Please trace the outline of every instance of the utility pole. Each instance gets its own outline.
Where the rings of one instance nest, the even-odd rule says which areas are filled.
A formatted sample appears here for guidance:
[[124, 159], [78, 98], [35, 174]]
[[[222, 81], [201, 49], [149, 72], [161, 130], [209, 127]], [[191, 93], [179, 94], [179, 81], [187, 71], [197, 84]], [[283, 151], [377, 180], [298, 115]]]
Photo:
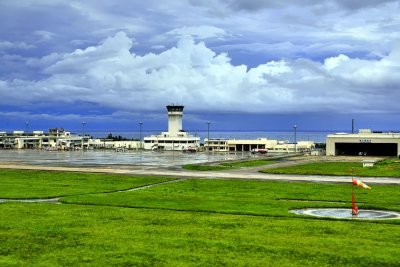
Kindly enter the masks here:
[[82, 123], [82, 151], [84, 148], [84, 144], [85, 130], [85, 126], [86, 122], [84, 120]]
[[210, 126], [211, 122], [209, 121], [207, 121], [208, 128], [207, 133], [208, 131], [207, 138], [208, 141], [207, 142], [207, 151], [209, 151], [210, 137]]
[[139, 123], [140, 131], [139, 146], [140, 149], [142, 149], [142, 127], [143, 123], [141, 120]]
[[297, 125], [295, 125], [293, 126], [294, 130], [294, 148], [296, 154], [297, 151]]

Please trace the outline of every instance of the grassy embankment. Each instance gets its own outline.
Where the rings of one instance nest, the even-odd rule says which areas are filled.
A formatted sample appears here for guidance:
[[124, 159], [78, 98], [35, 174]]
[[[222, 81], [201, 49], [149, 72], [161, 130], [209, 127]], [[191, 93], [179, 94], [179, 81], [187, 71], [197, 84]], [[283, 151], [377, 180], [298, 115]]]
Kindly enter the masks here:
[[279, 168], [273, 168], [260, 171], [264, 173], [287, 174], [321, 175], [353, 176], [378, 177], [400, 177], [400, 159], [387, 159], [377, 163], [374, 167], [363, 167], [361, 162], [323, 162], [311, 163]]
[[236, 161], [219, 163], [215, 164], [216, 163], [210, 164], [191, 164], [183, 165], [182, 167], [183, 169], [201, 171], [219, 171], [233, 169], [245, 167], [254, 167], [272, 164], [276, 162], [276, 160], [272, 159], [253, 159], [255, 160], [250, 160]]
[[[342, 184], [326, 184], [225, 180], [184, 180], [177, 183], [162, 184], [143, 190], [108, 194], [104, 193], [81, 195], [71, 195], [61, 199], [67, 205], [59, 205], [44, 203], [0, 203], [0, 266], [63, 266], [68, 265], [111, 266], [115, 265], [168, 266], [228, 265], [233, 266], [399, 266], [400, 221], [382, 221], [332, 220], [299, 216], [289, 213], [289, 209], [307, 207], [349, 207], [351, 186]], [[371, 191], [355, 189], [360, 208], [382, 208], [400, 210], [398, 203], [400, 191], [398, 186], [374, 186]], [[115, 190], [115, 184], [122, 184], [126, 180], [132, 180], [128, 187], [135, 183], [135, 177], [119, 176], [109, 179], [110, 175], [96, 174], [91, 175], [75, 173], [73, 179], [68, 174], [58, 176], [60, 181], [78, 188], [87, 188], [98, 180], [102, 185], [98, 192]], [[37, 179], [46, 172], [26, 172], [32, 181], [30, 187], [23, 187], [27, 192], [15, 191], [11, 194], [3, 190], [3, 186], [22, 179], [23, 171], [7, 171], [6, 175], [0, 175], [0, 198], [6, 194], [10, 197], [20, 197], [25, 194], [40, 195], [37, 191], [46, 183], [51, 183], [51, 179]], [[154, 183], [153, 178], [142, 177], [137, 184]], [[79, 189], [75, 193], [83, 193]]]

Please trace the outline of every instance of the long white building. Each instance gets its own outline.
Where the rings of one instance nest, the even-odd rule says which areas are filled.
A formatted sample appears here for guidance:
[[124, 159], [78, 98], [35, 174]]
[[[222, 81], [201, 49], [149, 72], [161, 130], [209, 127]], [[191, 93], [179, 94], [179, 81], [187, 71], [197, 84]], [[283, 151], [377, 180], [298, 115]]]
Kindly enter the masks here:
[[83, 136], [72, 135], [70, 132], [66, 131], [62, 128], [54, 128], [49, 130], [48, 134], [41, 131], [33, 131], [30, 133], [22, 131], [13, 131], [12, 133], [0, 132], [0, 148], [13, 149], [11, 148], [22, 149], [52, 149], [50, 148], [62, 149], [87, 148], [89, 141], [89, 136], [81, 137]]
[[175, 150], [179, 151], [192, 150], [197, 150], [200, 146], [200, 138], [192, 135], [183, 130], [182, 126], [182, 122], [183, 112], [184, 106], [180, 105], [167, 105], [168, 117], [168, 132], [162, 132], [161, 134], [144, 137], [144, 149], [149, 150], [168, 150], [172, 151]]
[[224, 152], [249, 152], [255, 149], [267, 149], [269, 153], [286, 153], [305, 152], [309, 152], [314, 149], [315, 149], [315, 145], [313, 141], [301, 141], [294, 143], [290, 143], [287, 141], [272, 140], [267, 138], [249, 139], [245, 140], [241, 139], [212, 139], [208, 140], [206, 137], [205, 142], [205, 148], [207, 151]]
[[49, 130], [48, 134], [41, 131], [34, 131], [29, 133], [22, 131], [15, 131], [8, 133], [4, 131], [0, 131], [0, 149], [33, 149], [56, 150], [75, 150], [99, 148], [104, 149], [115, 149], [119, 148], [128, 149], [141, 149], [141, 142], [136, 140], [129, 140], [117, 141], [110, 139], [93, 139], [88, 135], [85, 136], [72, 134], [62, 128], [54, 128]]

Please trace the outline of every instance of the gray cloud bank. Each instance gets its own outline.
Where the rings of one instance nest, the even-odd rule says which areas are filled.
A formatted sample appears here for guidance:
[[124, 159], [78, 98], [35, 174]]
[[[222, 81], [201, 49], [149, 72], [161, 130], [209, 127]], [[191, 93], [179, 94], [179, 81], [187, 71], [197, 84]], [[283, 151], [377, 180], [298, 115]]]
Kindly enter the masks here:
[[120, 32], [96, 45], [63, 54], [54, 53], [28, 62], [31, 66], [42, 70], [46, 77], [38, 80], [0, 80], [0, 105], [31, 106], [40, 104], [43, 107], [54, 108], [61, 103], [66, 105], [81, 102], [91, 103], [117, 110], [135, 111], [140, 110], [158, 110], [168, 103], [182, 103], [197, 111], [285, 113], [296, 112], [330, 112], [345, 113], [349, 112], [368, 113], [400, 112], [400, 108], [397, 102], [400, 97], [400, 46], [394, 47], [389, 54], [378, 59], [360, 59], [341, 54], [327, 58], [322, 62], [305, 59], [270, 61], [252, 68], [242, 65], [232, 65], [229, 56], [224, 53], [217, 54], [203, 42], [196, 42], [190, 37], [182, 37], [174, 47], [158, 53], [150, 53], [140, 56], [134, 53], [135, 49], [132, 39], [124, 32]]

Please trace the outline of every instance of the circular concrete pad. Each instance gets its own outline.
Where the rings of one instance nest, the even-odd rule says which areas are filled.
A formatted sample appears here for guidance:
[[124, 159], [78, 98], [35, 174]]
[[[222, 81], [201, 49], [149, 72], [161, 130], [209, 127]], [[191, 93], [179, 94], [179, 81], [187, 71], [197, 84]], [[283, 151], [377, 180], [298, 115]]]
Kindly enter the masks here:
[[341, 219], [352, 219], [373, 220], [396, 219], [400, 219], [400, 212], [393, 211], [375, 210], [359, 210], [359, 215], [352, 215], [351, 209], [338, 208], [309, 208], [307, 209], [303, 209], [291, 210], [290, 212], [301, 215], [306, 215], [318, 217], [325, 217]]

